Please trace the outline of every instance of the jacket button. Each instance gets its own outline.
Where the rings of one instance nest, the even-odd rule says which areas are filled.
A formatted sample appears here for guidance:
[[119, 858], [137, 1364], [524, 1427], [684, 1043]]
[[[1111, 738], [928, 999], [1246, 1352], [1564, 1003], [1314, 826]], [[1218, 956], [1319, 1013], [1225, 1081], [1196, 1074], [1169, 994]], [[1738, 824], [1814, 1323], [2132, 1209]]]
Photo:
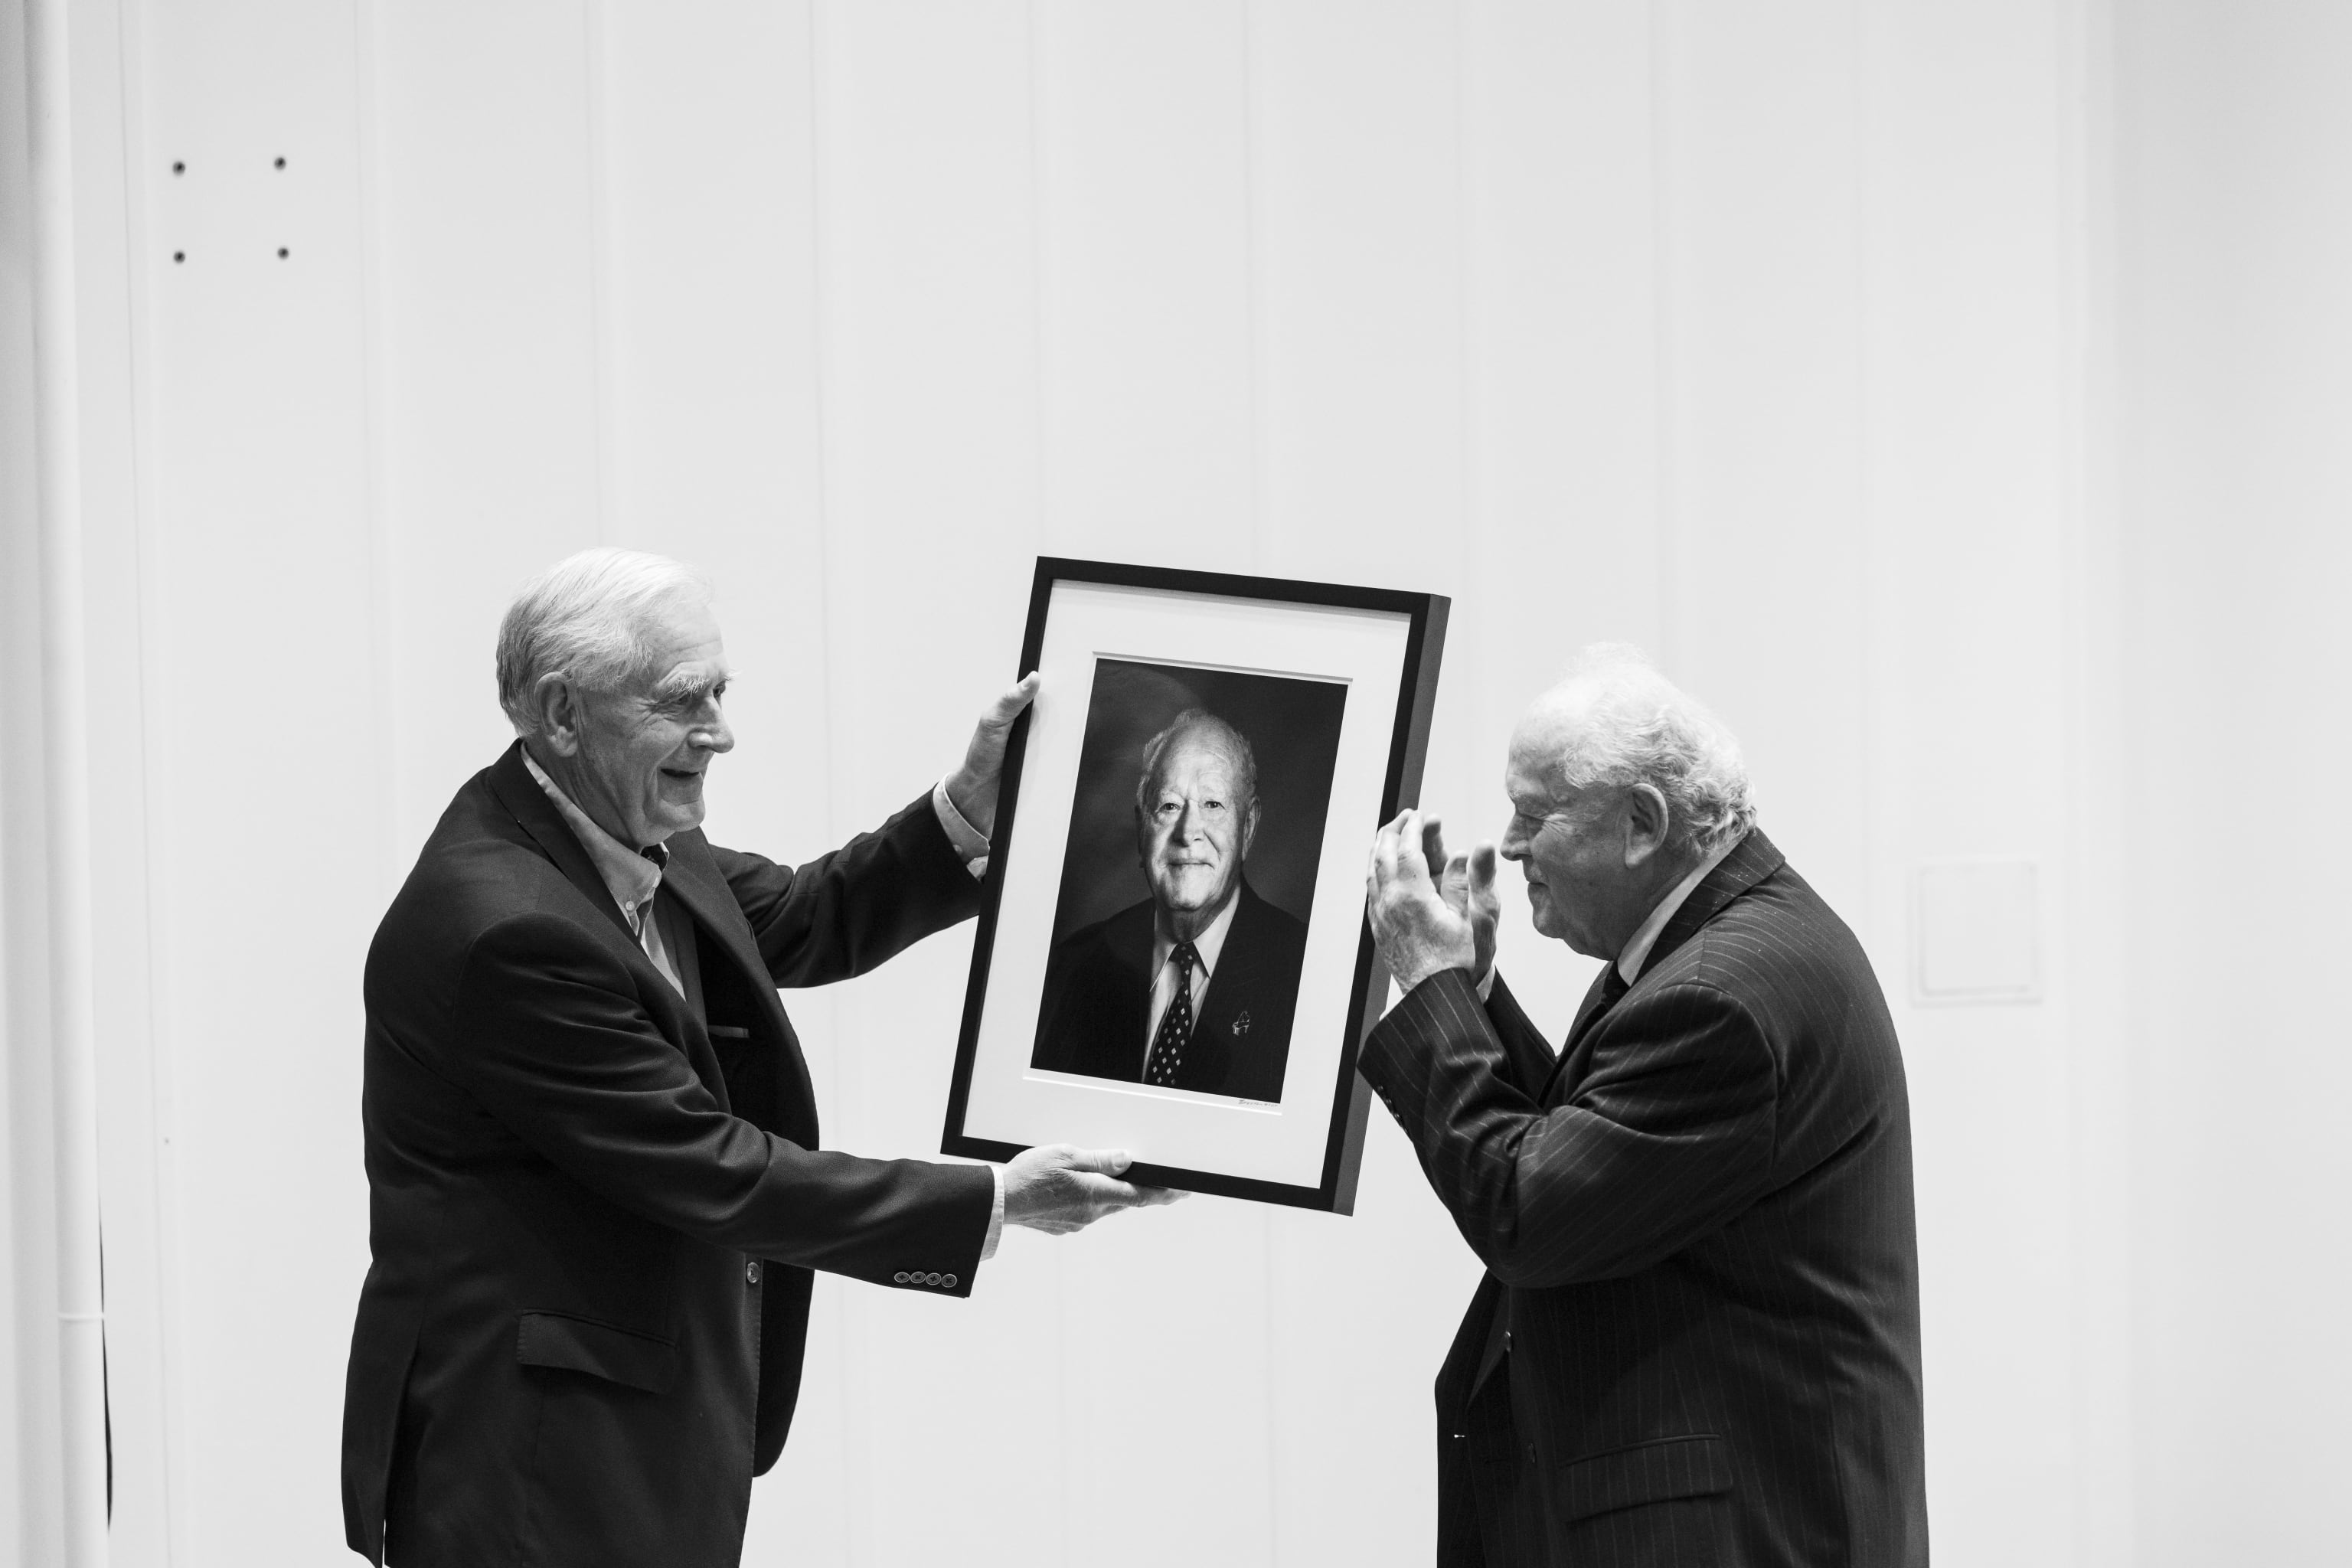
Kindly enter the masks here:
[[1530, 1464], [1538, 1463], [1538, 1454], [1536, 1447], [1530, 1443], [1527, 1449], [1527, 1456]]
[[893, 1282], [898, 1284], [904, 1285], [910, 1282], [910, 1274], [906, 1271], [898, 1271], [893, 1276]]
[[745, 1272], [747, 1284], [754, 1286], [759, 1285], [761, 1279], [761, 1266], [759, 1261], [755, 1259], [747, 1262]]
[[1506, 1329], [1503, 1334], [1502, 1342], [1504, 1350], [1507, 1352], [1512, 1347], [1512, 1335], [1511, 1331]]

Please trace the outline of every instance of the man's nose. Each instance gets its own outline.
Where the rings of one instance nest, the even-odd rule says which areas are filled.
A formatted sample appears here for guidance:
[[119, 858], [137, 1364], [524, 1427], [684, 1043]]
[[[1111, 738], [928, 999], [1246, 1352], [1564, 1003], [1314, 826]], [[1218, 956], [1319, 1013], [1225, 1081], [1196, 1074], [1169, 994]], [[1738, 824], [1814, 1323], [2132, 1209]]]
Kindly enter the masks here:
[[1498, 848], [1499, 855], [1507, 860], [1518, 861], [1528, 858], [1528, 841], [1519, 834], [1516, 818], [1504, 830]]
[[691, 738], [693, 743], [716, 753], [730, 752], [735, 743], [735, 739], [722, 710], [714, 709], [709, 716], [698, 725]]
[[1197, 804], [1188, 801], [1181, 807], [1176, 825], [1174, 836], [1178, 842], [1188, 843], [1198, 835], [1201, 823], [1200, 812]]

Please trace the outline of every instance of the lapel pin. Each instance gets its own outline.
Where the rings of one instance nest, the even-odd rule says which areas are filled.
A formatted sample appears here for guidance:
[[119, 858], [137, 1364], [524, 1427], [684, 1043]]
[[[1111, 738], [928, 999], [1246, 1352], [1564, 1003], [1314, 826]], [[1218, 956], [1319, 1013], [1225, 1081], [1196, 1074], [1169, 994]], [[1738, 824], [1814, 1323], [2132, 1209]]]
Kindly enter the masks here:
[[1237, 1016], [1232, 1024], [1232, 1032], [1236, 1037], [1249, 1033], [1251, 1020], [1249, 1011], [1245, 1007]]

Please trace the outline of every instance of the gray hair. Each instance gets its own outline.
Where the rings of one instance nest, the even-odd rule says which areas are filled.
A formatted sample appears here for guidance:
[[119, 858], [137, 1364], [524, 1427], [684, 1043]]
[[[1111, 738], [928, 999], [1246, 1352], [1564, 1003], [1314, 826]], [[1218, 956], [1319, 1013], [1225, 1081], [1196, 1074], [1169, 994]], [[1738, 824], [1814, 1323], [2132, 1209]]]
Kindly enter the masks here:
[[1574, 789], [1650, 784], [1668, 805], [1670, 836], [1710, 855], [1735, 842], [1752, 828], [1757, 814], [1740, 748], [1731, 732], [1708, 709], [1676, 688], [1637, 649], [1625, 644], [1597, 644], [1581, 650], [1550, 695], [1580, 705], [1580, 711], [1554, 763], [1561, 783]]
[[1238, 793], [1244, 802], [1255, 802], [1257, 791], [1257, 769], [1254, 752], [1246, 737], [1230, 722], [1206, 710], [1195, 707], [1183, 710], [1145, 744], [1137, 790], [1137, 807], [1148, 812], [1150, 808], [1148, 794], [1166, 752], [1178, 738], [1196, 731], [1213, 734], [1236, 765]]
[[611, 547], [596, 547], [569, 556], [526, 584], [505, 611], [498, 635], [496, 662], [499, 700], [519, 735], [533, 734], [538, 717], [531, 708], [539, 683], [549, 674], [563, 674], [588, 691], [618, 690], [644, 670], [653, 655], [647, 634], [658, 611], [679, 601], [708, 602], [711, 592], [708, 581], [691, 568], [664, 556]]

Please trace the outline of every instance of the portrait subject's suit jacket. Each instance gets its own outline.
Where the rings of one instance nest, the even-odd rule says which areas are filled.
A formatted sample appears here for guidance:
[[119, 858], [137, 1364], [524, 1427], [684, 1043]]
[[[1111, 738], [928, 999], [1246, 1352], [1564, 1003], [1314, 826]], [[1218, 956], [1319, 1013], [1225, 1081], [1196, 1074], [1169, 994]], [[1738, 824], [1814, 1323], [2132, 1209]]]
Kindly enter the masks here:
[[1603, 970], [1558, 1058], [1498, 981], [1483, 1005], [1465, 971], [1442, 973], [1415, 987], [1367, 1039], [1360, 1069], [1412, 1141], [1427, 1177], [1487, 1271], [1437, 1381], [1441, 1564], [1923, 1568], [1927, 1561], [1916, 1246], [1906, 1089], [1892, 1019], [1856, 939], [1760, 833], [1751, 832], [1675, 911], [1629, 991]]
[[[1234, 919], [1180, 1063], [1174, 1088], [1260, 1100], [1279, 1101], [1307, 930], [1304, 922], [1260, 897], [1244, 878]], [[1139, 1083], [1144, 1071], [1150, 1019], [1151, 969], [1156, 905], [1149, 899], [1066, 937], [1050, 956], [1041, 1007], [1042, 1025], [1033, 1066]]]
[[976, 908], [976, 889], [926, 801], [799, 870], [707, 844], [699, 831], [676, 836], [655, 911], [688, 994], [671, 985], [635, 941], [579, 841], [513, 750], [458, 791], [381, 925], [367, 960], [363, 1116], [373, 1258], [361, 1296], [347, 1379], [342, 1469], [347, 1539], [354, 1551], [397, 1564], [732, 1565], [739, 1561], [751, 1479], [778, 1458], [793, 1411], [814, 1268], [936, 1294], [968, 1295], [990, 1218], [994, 1184], [987, 1169], [822, 1153], [808, 1070], [775, 990], [861, 973]]

